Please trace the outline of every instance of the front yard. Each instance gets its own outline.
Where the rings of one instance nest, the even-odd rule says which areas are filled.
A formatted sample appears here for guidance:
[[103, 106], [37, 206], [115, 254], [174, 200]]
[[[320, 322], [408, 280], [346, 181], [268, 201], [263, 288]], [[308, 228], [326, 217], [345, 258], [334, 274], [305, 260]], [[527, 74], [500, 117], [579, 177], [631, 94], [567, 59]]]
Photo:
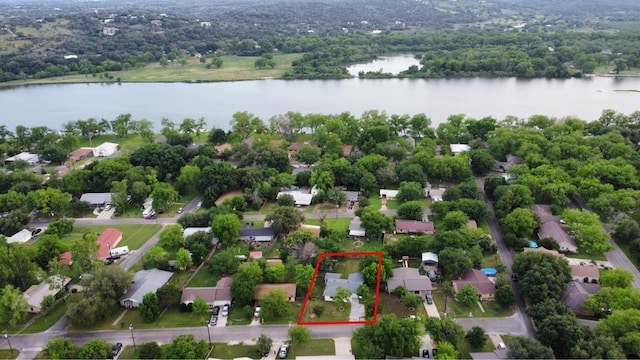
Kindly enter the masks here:
[[[309, 300], [305, 309], [305, 313], [303, 319], [306, 322], [316, 322], [339, 321], [349, 321], [349, 316], [351, 308], [351, 303], [345, 303], [340, 306], [335, 302], [319, 300]], [[323, 312], [319, 317], [314, 314], [313, 310], [315, 306], [320, 306], [324, 308]]]
[[252, 345], [240, 344], [230, 345], [226, 343], [213, 343], [214, 348], [210, 356], [213, 358], [222, 359], [248, 358], [255, 359], [261, 359], [260, 353], [259, 355], [256, 345]]
[[335, 355], [335, 343], [333, 339], [314, 339], [304, 344], [297, 344], [291, 345], [289, 354], [288, 354], [287, 358], [294, 359], [298, 356], [312, 356], [331, 355]]
[[287, 312], [284, 316], [276, 318], [265, 319], [263, 323], [264, 325], [287, 324], [292, 323], [290, 324], [294, 324], [297, 322], [301, 309], [301, 303], [297, 302], [290, 302], [289, 307]]
[[[484, 313], [480, 308], [476, 302], [468, 308], [463, 306], [456, 301], [454, 296], [449, 296], [447, 301], [446, 312], [449, 317], [463, 318], [472, 317], [505, 317], [513, 314], [513, 308], [502, 309], [495, 301], [486, 301], [481, 303], [484, 309]], [[441, 315], [445, 313], [445, 297], [442, 291], [439, 289], [432, 292], [432, 296], [437, 308]]]
[[458, 359], [470, 359], [470, 352], [494, 352], [495, 348], [492, 341], [489, 336], [485, 336], [486, 341], [484, 346], [477, 348], [473, 347], [464, 339], [463, 339], [457, 343], [458, 355]]
[[117, 245], [117, 247], [128, 246], [130, 250], [134, 250], [138, 249], [155, 234], [161, 229], [161, 225], [151, 224], [130, 224], [128, 225], [118, 225], [82, 226], [75, 226], [73, 231], [69, 234], [64, 236], [62, 239], [66, 244], [68, 244], [77, 239], [81, 239], [84, 234], [88, 232], [92, 232], [99, 234], [108, 228], [116, 228], [123, 232], [122, 240]]
[[380, 291], [378, 310], [380, 315], [387, 314], [395, 314], [399, 317], [404, 317], [412, 315], [423, 314], [427, 314], [423, 304], [420, 305], [412, 311], [400, 302], [400, 299], [395, 296], [383, 291]]
[[[347, 232], [349, 228], [349, 224], [353, 218], [351, 217], [346, 218], [344, 217], [340, 217], [336, 218], [335, 213], [328, 212], [327, 216], [324, 220], [325, 226], [329, 229], [339, 231], [343, 231]], [[309, 219], [304, 222], [310, 225], [321, 225], [320, 219]], [[334, 214], [334, 217], [330, 216]]]
[[155, 322], [150, 323], [143, 321], [137, 309], [128, 309], [127, 313], [115, 324], [116, 319], [126, 310], [122, 308], [107, 318], [90, 327], [85, 327], [71, 326], [69, 330], [76, 331], [114, 330], [121, 330], [126, 328], [129, 324], [133, 324], [134, 329], [151, 329], [162, 328], [185, 327], [191, 327], [204, 326], [211, 316], [207, 314], [201, 317], [189, 312], [181, 312], [177, 307], [164, 311], [159, 320]]

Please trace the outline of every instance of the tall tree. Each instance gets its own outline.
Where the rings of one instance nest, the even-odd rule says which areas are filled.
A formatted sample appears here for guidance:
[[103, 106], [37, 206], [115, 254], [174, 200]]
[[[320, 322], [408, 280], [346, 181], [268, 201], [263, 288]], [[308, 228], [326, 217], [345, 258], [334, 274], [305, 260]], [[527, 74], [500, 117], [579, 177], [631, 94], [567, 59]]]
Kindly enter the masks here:
[[237, 241], [238, 239], [241, 226], [240, 220], [238, 218], [235, 214], [231, 213], [232, 214], [221, 214], [216, 216], [213, 221], [212, 226], [212, 231], [214, 235], [224, 244], [230, 245]]
[[57, 336], [48, 341], [44, 349], [44, 353], [48, 359], [69, 359], [73, 358], [77, 348], [69, 338]]
[[299, 226], [304, 220], [304, 216], [301, 212], [294, 208], [285, 206], [286, 207], [277, 206], [272, 212], [268, 214], [265, 220], [272, 222], [272, 226], [274, 230], [277, 235], [288, 234], [290, 230]]
[[77, 354], [79, 359], [98, 359], [107, 358], [110, 356], [112, 349], [112, 345], [105, 340], [101, 339], [94, 339], [87, 342], [79, 348]]
[[355, 330], [353, 336], [354, 345], [353, 350], [353, 354], [358, 358], [383, 358], [388, 355], [393, 356], [412, 356], [418, 352], [422, 344], [421, 337], [423, 333], [420, 323], [413, 319], [405, 318], [401, 319], [393, 314], [381, 316], [375, 324], [368, 324]]
[[311, 340], [311, 336], [310, 331], [307, 327], [301, 326], [293, 326], [289, 331], [289, 336], [291, 339], [292, 344], [303, 344], [308, 342]]
[[155, 293], [150, 293], [144, 294], [142, 302], [139, 306], [138, 310], [142, 319], [146, 322], [152, 322], [156, 321], [159, 317], [161, 313], [160, 304], [158, 297]]
[[11, 285], [6, 285], [2, 290], [0, 294], [0, 323], [15, 326], [21, 323], [27, 319], [28, 313], [27, 315], [28, 304], [19, 288], [15, 288]]
[[268, 319], [279, 318], [287, 314], [287, 312], [289, 309], [289, 303], [285, 291], [281, 289], [277, 289], [269, 292], [265, 297], [260, 300], [261, 309], [260, 316], [261, 319]]
[[154, 187], [151, 196], [153, 199], [152, 206], [157, 212], [166, 210], [168, 206], [172, 205], [179, 197], [178, 193], [175, 190], [172, 185], [162, 182], [158, 182]]

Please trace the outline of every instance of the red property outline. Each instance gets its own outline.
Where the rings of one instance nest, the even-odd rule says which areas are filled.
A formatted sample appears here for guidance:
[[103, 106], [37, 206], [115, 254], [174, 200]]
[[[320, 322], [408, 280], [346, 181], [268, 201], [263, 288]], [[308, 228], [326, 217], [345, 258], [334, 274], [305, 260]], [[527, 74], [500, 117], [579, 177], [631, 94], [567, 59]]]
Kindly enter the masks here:
[[[313, 276], [300, 312], [297, 324], [300, 325], [326, 325], [361, 324], [372, 324], [376, 323], [378, 310], [379, 295], [381, 278], [381, 271], [383, 255], [382, 252], [341, 252], [339, 253], [324, 253], [319, 255]], [[372, 320], [344, 321], [329, 321], [307, 322], [303, 321], [303, 318], [311, 293], [314, 284], [318, 273], [320, 264], [323, 257], [350, 256], [373, 256], [371, 255], [378, 256], [378, 267], [376, 288], [374, 306], [374, 314]]]

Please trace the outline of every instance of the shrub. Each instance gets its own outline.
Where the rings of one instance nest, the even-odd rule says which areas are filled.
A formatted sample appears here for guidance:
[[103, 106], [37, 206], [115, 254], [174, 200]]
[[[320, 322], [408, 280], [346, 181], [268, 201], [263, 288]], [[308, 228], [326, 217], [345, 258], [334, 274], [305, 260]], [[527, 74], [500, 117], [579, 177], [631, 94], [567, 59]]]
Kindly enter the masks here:
[[319, 317], [324, 313], [325, 307], [321, 305], [315, 305], [312, 310], [313, 314]]
[[245, 305], [247, 306], [244, 306], [242, 311], [245, 318], [250, 319], [252, 318], [254, 314], [254, 310], [253, 309], [250, 305]]
[[403, 286], [398, 286], [395, 290], [394, 288], [393, 293], [396, 297], [401, 298], [407, 293], [407, 289]]

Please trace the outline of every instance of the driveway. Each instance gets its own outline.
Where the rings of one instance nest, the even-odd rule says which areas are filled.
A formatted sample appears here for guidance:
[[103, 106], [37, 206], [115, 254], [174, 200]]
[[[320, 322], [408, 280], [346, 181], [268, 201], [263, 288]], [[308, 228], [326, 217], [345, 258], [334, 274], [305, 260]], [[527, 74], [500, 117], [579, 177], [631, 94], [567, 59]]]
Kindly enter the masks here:
[[345, 338], [334, 338], [335, 346], [335, 355], [352, 355], [351, 350], [351, 340], [350, 336]]
[[365, 317], [365, 308], [364, 304], [361, 304], [357, 296], [358, 295], [352, 295], [351, 302], [351, 306], [349, 320], [351, 321], [356, 320], [363, 320]]
[[434, 303], [430, 305], [425, 302], [423, 304], [427, 313], [429, 317], [437, 318], [440, 319], [440, 315], [435, 304], [435, 301]]
[[109, 210], [104, 210], [100, 212], [97, 216], [97, 219], [103, 220], [110, 219], [114, 215], [115, 211], [115, 207], [113, 207]]

